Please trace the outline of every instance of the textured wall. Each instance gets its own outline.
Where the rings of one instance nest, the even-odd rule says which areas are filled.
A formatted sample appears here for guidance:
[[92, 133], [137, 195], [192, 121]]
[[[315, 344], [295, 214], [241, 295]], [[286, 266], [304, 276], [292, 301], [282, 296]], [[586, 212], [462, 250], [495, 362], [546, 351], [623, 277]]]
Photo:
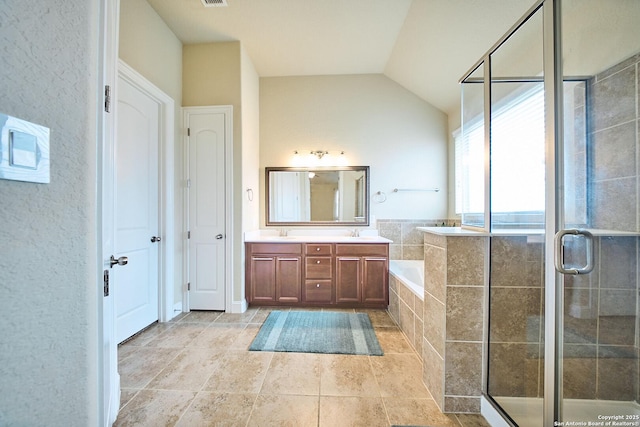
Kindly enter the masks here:
[[96, 190], [95, 87], [97, 5], [87, 0], [54, 0], [44, 3], [3, 0], [0, 9], [0, 112], [28, 120], [49, 127], [51, 131], [51, 184], [36, 184], [0, 180], [0, 337], [0, 425], [86, 426], [96, 423], [97, 297], [95, 280], [96, 262]]

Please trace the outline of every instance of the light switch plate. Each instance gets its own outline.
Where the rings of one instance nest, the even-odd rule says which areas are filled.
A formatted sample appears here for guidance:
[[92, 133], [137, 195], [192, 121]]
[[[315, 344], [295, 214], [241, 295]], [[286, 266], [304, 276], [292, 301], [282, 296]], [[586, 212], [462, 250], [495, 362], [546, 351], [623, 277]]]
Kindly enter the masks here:
[[50, 151], [49, 138], [50, 132], [48, 128], [33, 123], [0, 113], [0, 179], [40, 183], [50, 183], [50, 164], [49, 159]]

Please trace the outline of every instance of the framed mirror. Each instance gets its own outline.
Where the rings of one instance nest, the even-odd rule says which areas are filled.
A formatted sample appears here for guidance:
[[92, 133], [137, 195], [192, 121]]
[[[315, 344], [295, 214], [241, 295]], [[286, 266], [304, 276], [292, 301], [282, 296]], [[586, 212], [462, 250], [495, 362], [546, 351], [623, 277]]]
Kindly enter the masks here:
[[319, 167], [315, 168], [271, 167], [265, 168], [266, 200], [266, 225], [369, 225], [369, 166], [351, 166], [349, 167]]

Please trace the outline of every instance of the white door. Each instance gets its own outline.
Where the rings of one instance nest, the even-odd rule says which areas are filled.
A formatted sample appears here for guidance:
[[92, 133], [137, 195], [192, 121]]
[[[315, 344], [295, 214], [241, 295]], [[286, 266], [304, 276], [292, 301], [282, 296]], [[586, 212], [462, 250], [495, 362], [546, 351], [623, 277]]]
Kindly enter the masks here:
[[117, 126], [115, 148], [115, 249], [116, 257], [128, 257], [128, 264], [113, 269], [116, 318], [116, 338], [119, 343], [149, 325], [158, 319], [159, 303], [158, 291], [159, 249], [158, 233], [159, 189], [158, 156], [159, 134], [159, 103], [124, 79], [120, 77], [118, 81]]
[[188, 177], [190, 185], [188, 191], [189, 227], [189, 309], [194, 310], [225, 310], [225, 263], [226, 259], [225, 190], [225, 113], [200, 112], [186, 110], [186, 124], [189, 130], [188, 143]]
[[[100, 102], [98, 119], [99, 153], [102, 159], [97, 175], [102, 214], [99, 220], [99, 256], [100, 262], [97, 280], [99, 285], [101, 280], [110, 275], [109, 257], [113, 254], [114, 227], [114, 213], [113, 192], [114, 188], [113, 149], [115, 129], [113, 108], [106, 112], [104, 107]], [[117, 368], [117, 344], [115, 340], [115, 314], [113, 293], [105, 289], [101, 309], [98, 314], [101, 324], [98, 332], [99, 338], [99, 359], [102, 365], [98, 377], [99, 394], [101, 394], [101, 406], [98, 411], [99, 417], [98, 425], [102, 427], [111, 427], [117, 417], [120, 404], [120, 379]], [[101, 9], [102, 41], [99, 60], [102, 71], [98, 81], [101, 88], [108, 86], [112, 89], [116, 80], [118, 35], [117, 28], [119, 0], [104, 0], [99, 2]]]

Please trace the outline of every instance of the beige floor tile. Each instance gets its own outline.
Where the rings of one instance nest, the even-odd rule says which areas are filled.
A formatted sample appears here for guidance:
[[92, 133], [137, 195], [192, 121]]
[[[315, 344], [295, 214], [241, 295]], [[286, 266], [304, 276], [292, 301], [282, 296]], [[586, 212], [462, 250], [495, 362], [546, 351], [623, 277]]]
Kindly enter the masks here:
[[243, 313], [224, 313], [215, 320], [216, 323], [247, 323], [251, 322], [254, 316], [258, 313], [259, 309], [257, 308], [250, 308]]
[[204, 387], [204, 390], [233, 393], [253, 393], [257, 394], [261, 388], [272, 358], [274, 353], [264, 352], [229, 351], [220, 356], [218, 368], [215, 369]]
[[137, 346], [144, 346], [148, 345], [151, 341], [174, 326], [174, 323], [157, 323], [157, 322], [130, 338], [126, 343], [126, 347]]
[[197, 336], [187, 345], [190, 347], [196, 347], [205, 348], [221, 352], [228, 350], [238, 338], [247, 325], [238, 323], [214, 323], [216, 322], [210, 324]]
[[384, 398], [385, 405], [391, 425], [420, 425], [436, 427], [461, 427], [454, 414], [442, 414], [433, 400], [434, 399], [390, 398]]
[[113, 427], [122, 427], [126, 426], [145, 427], [174, 426], [195, 397], [196, 393], [183, 391], [147, 390], [142, 390], [122, 409]]
[[259, 395], [257, 398], [247, 426], [305, 427], [313, 427], [318, 425], [318, 418], [319, 396], [283, 395]]
[[183, 348], [191, 342], [208, 327], [206, 324], [196, 323], [186, 323], [178, 322], [171, 328], [159, 335], [148, 343], [148, 346], [153, 347], [166, 347]]
[[319, 427], [333, 427], [337, 426], [344, 427], [350, 426], [357, 427], [365, 426], [368, 427], [387, 427], [389, 425], [382, 399], [378, 397], [352, 397], [320, 396], [320, 406]]
[[229, 349], [234, 350], [242, 350], [247, 351], [252, 342], [256, 336], [260, 329], [261, 325], [259, 324], [250, 323], [237, 335], [235, 340], [229, 347]]
[[460, 423], [464, 427], [492, 427], [483, 416], [479, 414], [456, 414], [456, 417]]
[[320, 374], [321, 368], [320, 355], [305, 353], [274, 353], [261, 390], [260, 394], [283, 394], [306, 395], [319, 395], [320, 383]]
[[151, 389], [182, 390], [199, 391], [213, 372], [220, 362], [221, 356], [212, 352], [208, 349], [194, 348], [186, 348], [159, 373], [149, 384], [146, 388]]
[[138, 389], [142, 388], [146, 385], [170, 363], [182, 350], [178, 348], [162, 348], [140, 347], [119, 363], [118, 370], [121, 377], [121, 387], [125, 388]]
[[397, 325], [386, 310], [377, 309], [368, 309], [364, 310], [356, 310], [359, 312], [364, 312], [368, 314], [372, 324], [374, 328], [383, 327], [396, 327]]
[[182, 427], [207, 426], [226, 427], [245, 426], [248, 420], [257, 395], [253, 394], [236, 394], [205, 392], [200, 392], [178, 422], [177, 426]]
[[378, 382], [383, 397], [410, 396], [417, 398], [430, 398], [431, 396], [422, 382], [422, 364], [415, 354], [389, 354], [382, 357], [371, 357], [372, 368]]
[[413, 354], [415, 353], [413, 349], [407, 341], [404, 335], [400, 329], [396, 327], [386, 327], [384, 328], [376, 328], [375, 331], [377, 337], [384, 354], [400, 353]]
[[323, 396], [358, 396], [381, 397], [380, 391], [369, 360], [369, 356], [339, 355], [319, 355], [322, 363], [321, 378], [321, 385], [320, 394]]
[[140, 390], [141, 389], [126, 389], [122, 388], [121, 390], [120, 401], [120, 408], [121, 408], [127, 404]]
[[184, 316], [180, 320], [181, 323], [211, 323], [217, 319], [223, 312], [217, 311], [191, 311]]

